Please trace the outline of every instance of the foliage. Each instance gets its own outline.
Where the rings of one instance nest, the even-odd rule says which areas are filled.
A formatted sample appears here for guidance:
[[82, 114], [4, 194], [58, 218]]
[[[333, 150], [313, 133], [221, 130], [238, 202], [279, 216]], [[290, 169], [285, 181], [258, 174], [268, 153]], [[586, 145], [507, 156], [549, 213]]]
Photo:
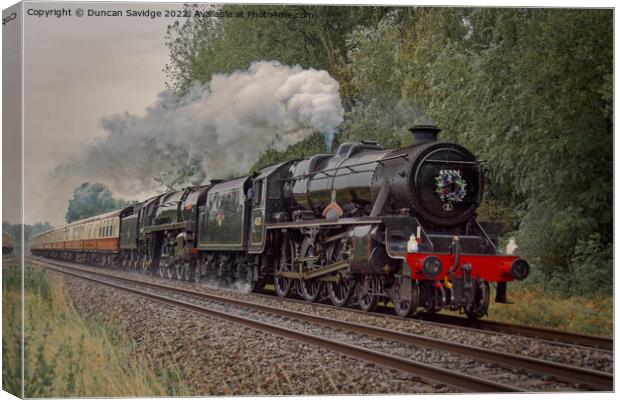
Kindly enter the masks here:
[[22, 329], [21, 306], [21, 274], [17, 259], [3, 261], [2, 276], [2, 389], [18, 397], [23, 397], [22, 388], [22, 376], [21, 372], [22, 358], [21, 350], [23, 342]]
[[348, 36], [347, 43], [348, 50], [347, 57], [353, 97], [352, 106], [341, 129], [340, 141], [373, 140], [388, 148], [411, 145], [411, 134], [407, 131], [413, 124], [429, 122], [416, 101], [402, 97], [401, 92], [405, 77], [398, 63], [404, 27], [401, 23], [402, 15], [410, 11], [397, 9], [384, 17], [376, 26], [359, 26]]
[[570, 270], [571, 276], [571, 294], [587, 297], [593, 297], [600, 293], [611, 296], [613, 293], [613, 243], [609, 242], [604, 245], [600, 234], [596, 233], [587, 238], [578, 240], [571, 262]]
[[[65, 293], [61, 281], [51, 281], [45, 272], [27, 267], [24, 274], [24, 333], [24, 392], [21, 397], [96, 397], [189, 395], [191, 391], [178, 371], [174, 368], [155, 371], [140, 361], [133, 359], [131, 343], [121, 334], [119, 329], [92, 317], [78, 315], [72, 307], [65, 302]], [[3, 388], [17, 395], [21, 393], [21, 323], [20, 312], [21, 268], [3, 268]]]
[[[214, 73], [229, 73], [238, 69], [246, 69], [252, 61], [275, 60], [287, 65], [299, 65], [305, 68], [325, 69], [338, 80], [345, 98], [348, 88], [345, 61], [347, 34], [359, 24], [369, 24], [381, 17], [386, 12], [386, 8], [375, 7], [305, 6], [269, 5], [227, 5], [213, 8], [222, 11], [228, 11], [234, 14], [241, 12], [247, 17], [241, 18], [213, 18], [195, 15], [200, 6], [185, 6], [193, 15], [183, 23], [176, 22], [168, 28], [166, 43], [170, 51], [170, 63], [164, 68], [169, 80], [167, 85], [179, 92], [184, 93], [194, 81], [206, 82]], [[251, 12], [258, 14], [262, 12], [277, 13], [299, 13], [300, 18], [258, 18], [246, 16]]]
[[[613, 336], [613, 297], [600, 292], [591, 296], [581, 296], [577, 295], [567, 296], [556, 294], [550, 291], [541, 284], [532, 284], [529, 277], [526, 281], [521, 282], [509, 283], [508, 298], [511, 304], [501, 304], [491, 303], [488, 320], [504, 322], [522, 325], [536, 326], [594, 335]], [[493, 292], [491, 298], [495, 298]]]
[[135, 202], [114, 198], [110, 190], [106, 185], [99, 183], [84, 182], [74, 190], [73, 197], [70, 199], [65, 219], [68, 223], [100, 214], [118, 209], [135, 203]]

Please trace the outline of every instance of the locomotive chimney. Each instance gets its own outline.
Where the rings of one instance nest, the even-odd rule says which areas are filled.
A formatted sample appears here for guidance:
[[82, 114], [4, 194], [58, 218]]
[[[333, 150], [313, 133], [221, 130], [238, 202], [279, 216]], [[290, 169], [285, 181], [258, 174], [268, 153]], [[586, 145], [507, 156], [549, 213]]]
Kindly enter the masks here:
[[409, 129], [412, 133], [413, 137], [413, 144], [416, 145], [428, 143], [437, 141], [437, 135], [441, 130], [435, 125], [416, 125]]

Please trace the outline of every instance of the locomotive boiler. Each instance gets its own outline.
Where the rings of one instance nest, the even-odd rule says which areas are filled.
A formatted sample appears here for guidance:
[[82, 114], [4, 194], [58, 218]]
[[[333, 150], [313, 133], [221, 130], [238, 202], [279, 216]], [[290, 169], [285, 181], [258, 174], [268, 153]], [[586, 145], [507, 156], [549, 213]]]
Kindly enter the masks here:
[[[476, 220], [476, 210], [481, 202], [484, 188], [484, 172], [481, 162], [462, 145], [436, 140], [440, 129], [431, 125], [412, 127], [413, 144], [398, 150], [386, 149], [372, 141], [342, 143], [334, 154], [318, 154], [306, 159], [288, 161], [263, 168], [250, 175], [162, 194], [116, 212], [121, 228], [110, 232], [118, 237], [117, 259], [104, 258], [104, 264], [117, 263], [165, 277], [196, 281], [242, 282], [255, 289], [271, 282], [280, 297], [297, 295], [308, 301], [328, 300], [337, 307], [355, 304], [369, 312], [380, 302], [391, 304], [398, 315], [409, 316], [421, 308], [433, 313], [445, 308], [466, 313], [471, 319], [487, 315], [490, 299], [489, 282], [497, 282], [496, 302], [506, 302], [506, 282], [527, 277], [529, 265], [519, 257], [498, 255], [496, 242]], [[70, 259], [80, 254], [93, 261], [101, 260], [88, 249], [58, 251], [64, 238], [61, 227], [35, 239], [33, 253]]]

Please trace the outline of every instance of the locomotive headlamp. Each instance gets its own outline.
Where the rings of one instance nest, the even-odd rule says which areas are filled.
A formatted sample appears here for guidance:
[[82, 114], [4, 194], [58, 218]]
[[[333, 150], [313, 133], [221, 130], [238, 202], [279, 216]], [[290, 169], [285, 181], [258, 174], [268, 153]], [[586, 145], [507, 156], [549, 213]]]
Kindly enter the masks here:
[[424, 259], [422, 266], [422, 271], [425, 275], [430, 277], [434, 277], [438, 276], [441, 272], [442, 268], [442, 264], [440, 259], [434, 256], [429, 256]]
[[529, 274], [529, 269], [530, 269], [529, 265], [525, 260], [521, 259], [517, 259], [512, 263], [510, 271], [513, 278], [517, 280], [522, 280], [526, 278]]

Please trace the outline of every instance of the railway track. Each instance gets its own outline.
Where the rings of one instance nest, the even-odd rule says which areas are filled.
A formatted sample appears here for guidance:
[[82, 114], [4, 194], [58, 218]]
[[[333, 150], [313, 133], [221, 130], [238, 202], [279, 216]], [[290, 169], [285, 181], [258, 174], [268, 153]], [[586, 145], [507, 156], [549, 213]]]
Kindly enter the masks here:
[[465, 318], [455, 316], [439, 314], [421, 314], [419, 317], [421, 320], [460, 326], [485, 331], [490, 331], [534, 338], [546, 340], [552, 342], [557, 342], [573, 344], [585, 347], [592, 347], [612, 351], [613, 349], [613, 339], [600, 336], [588, 335], [537, 327], [533, 327], [490, 321], [481, 320], [477, 321], [471, 321]]
[[[594, 348], [613, 352], [613, 339], [607, 337], [588, 335], [537, 327], [532, 327], [484, 320], [472, 321], [464, 317], [442, 314], [420, 313], [413, 318], [442, 327], [452, 327], [456, 326], [476, 332], [494, 332], [543, 340], [552, 343], [561, 343], [575, 345], [587, 348]], [[405, 318], [394, 315], [393, 310], [387, 307], [379, 307], [375, 312], [367, 312], [348, 306], [347, 310], [352, 312], [386, 318], [406, 320]], [[275, 292], [265, 290], [255, 295], [272, 298], [276, 296]], [[290, 298], [283, 298], [278, 299], [289, 302], [308, 304], [305, 300]], [[343, 309], [323, 302], [318, 302], [313, 304], [328, 308]]]
[[157, 301], [242, 324], [257, 329], [300, 341], [320, 346], [344, 354], [391, 368], [401, 370], [434, 381], [439, 381], [460, 390], [477, 392], [486, 391], [498, 392], [524, 390], [518, 387], [441, 368], [344, 342], [306, 333], [216, 310], [165, 296], [153, 294], [151, 290], [146, 292], [90, 277], [84, 277], [84, 273], [113, 279], [126, 284], [136, 284], [185, 296], [253, 310], [259, 313], [266, 313], [288, 319], [292, 319], [392, 342], [407, 346], [418, 346], [470, 358], [483, 363], [497, 364], [504, 368], [520, 369], [542, 376], [551, 376], [560, 381], [574, 383], [596, 390], [613, 390], [613, 375], [611, 374], [544, 360], [469, 346], [438, 339], [356, 323], [278, 308], [258, 303], [244, 301], [172, 286], [121, 277], [104, 272], [94, 271], [60, 262], [34, 259], [34, 262], [60, 272], [139, 294]]

